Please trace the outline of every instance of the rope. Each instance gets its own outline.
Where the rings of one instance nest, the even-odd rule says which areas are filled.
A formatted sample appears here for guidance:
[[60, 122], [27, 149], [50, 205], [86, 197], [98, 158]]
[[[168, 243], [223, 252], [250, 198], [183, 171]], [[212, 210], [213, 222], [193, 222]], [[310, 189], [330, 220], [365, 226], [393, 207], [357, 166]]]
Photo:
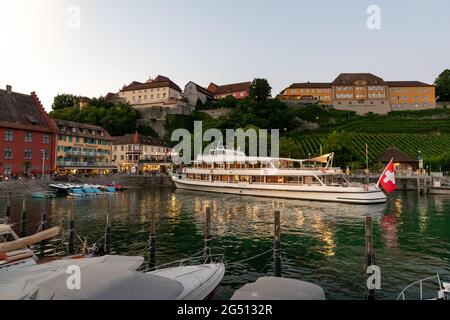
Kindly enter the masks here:
[[238, 261], [227, 264], [227, 266], [228, 266], [236, 264], [240, 264], [244, 262], [250, 261], [257, 258], [262, 256], [270, 252], [273, 252], [273, 249], [269, 249], [271, 250], [268, 250], [262, 253], [249, 258], [248, 258]]

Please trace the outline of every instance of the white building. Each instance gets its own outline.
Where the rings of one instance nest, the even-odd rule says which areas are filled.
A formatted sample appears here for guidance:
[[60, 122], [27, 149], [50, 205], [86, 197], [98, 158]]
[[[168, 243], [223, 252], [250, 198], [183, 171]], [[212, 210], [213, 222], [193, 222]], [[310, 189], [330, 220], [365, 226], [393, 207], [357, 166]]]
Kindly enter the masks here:
[[190, 105], [194, 106], [196, 105], [198, 101], [200, 101], [205, 104], [206, 102], [214, 100], [214, 96], [211, 92], [195, 83], [191, 81], [190, 82], [186, 84], [185, 89], [183, 95], [187, 100], [187, 101]]
[[160, 75], [159, 75], [154, 79], [150, 79], [143, 83], [134, 81], [128, 85], [124, 86], [118, 94], [120, 98], [126, 101], [131, 105], [135, 107], [138, 106], [150, 106], [161, 105], [170, 100], [182, 98], [182, 92], [180, 87], [168, 78]]

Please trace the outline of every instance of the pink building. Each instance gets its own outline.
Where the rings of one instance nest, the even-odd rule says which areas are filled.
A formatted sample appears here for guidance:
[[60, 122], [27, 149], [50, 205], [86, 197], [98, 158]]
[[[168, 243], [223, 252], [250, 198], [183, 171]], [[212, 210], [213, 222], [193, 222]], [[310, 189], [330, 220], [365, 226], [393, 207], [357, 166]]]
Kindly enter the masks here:
[[219, 86], [214, 83], [212, 83], [208, 86], [207, 90], [211, 92], [216, 100], [219, 100], [228, 96], [233, 96], [237, 99], [243, 99], [249, 96], [249, 89], [251, 85], [251, 82], [242, 82], [244, 83], [239, 83], [223, 85]]

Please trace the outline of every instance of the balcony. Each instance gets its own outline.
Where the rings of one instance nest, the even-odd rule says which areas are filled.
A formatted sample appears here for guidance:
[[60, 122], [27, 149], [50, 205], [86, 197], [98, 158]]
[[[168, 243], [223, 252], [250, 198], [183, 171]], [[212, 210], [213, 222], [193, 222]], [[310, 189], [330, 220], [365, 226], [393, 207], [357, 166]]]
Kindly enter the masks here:
[[83, 167], [110, 167], [111, 165], [109, 164], [93, 162], [84, 162], [64, 161], [57, 161], [57, 166], [60, 167], [78, 167], [76, 168]]
[[109, 155], [99, 152], [94, 152], [82, 151], [69, 150], [65, 151], [62, 152], [64, 152], [68, 155], [82, 156], [91, 157], [96, 157], [107, 156]]

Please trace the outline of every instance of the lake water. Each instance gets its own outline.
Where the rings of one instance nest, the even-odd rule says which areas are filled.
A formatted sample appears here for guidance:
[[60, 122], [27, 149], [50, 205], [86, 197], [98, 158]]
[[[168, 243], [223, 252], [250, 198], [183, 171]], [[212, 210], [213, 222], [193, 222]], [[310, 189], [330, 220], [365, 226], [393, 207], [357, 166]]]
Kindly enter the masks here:
[[[130, 190], [114, 196], [74, 199], [73, 206], [77, 236], [87, 239], [88, 244], [101, 243], [108, 210], [112, 217], [112, 251], [117, 254], [145, 256], [147, 261], [151, 211], [155, 209], [157, 234], [156, 264], [163, 264], [195, 254], [202, 250], [204, 245], [205, 207], [212, 206], [213, 254], [223, 254], [227, 267], [225, 276], [215, 298], [228, 299], [236, 289], [249, 282], [254, 282], [260, 275], [273, 275], [274, 265], [271, 250], [273, 243], [273, 210], [281, 210], [283, 276], [313, 282], [324, 288], [328, 299], [362, 299], [365, 291], [364, 256], [364, 222], [366, 214], [373, 217], [374, 250], [376, 263], [381, 269], [381, 290], [377, 291], [377, 299], [395, 299], [401, 290], [410, 283], [438, 273], [446, 280], [450, 280], [450, 196], [419, 196], [414, 192], [395, 193], [389, 197], [388, 203], [382, 205], [366, 206], [313, 202], [191, 192], [166, 188], [156, 189]], [[50, 206], [49, 222], [52, 226], [61, 225], [67, 233], [67, 217], [70, 210], [70, 199], [59, 198], [51, 201]], [[32, 234], [38, 227], [42, 203], [40, 199], [27, 199], [28, 220], [27, 231]], [[20, 222], [21, 198], [12, 200], [12, 221]], [[55, 239], [48, 246], [49, 253], [65, 251], [64, 239]], [[261, 256], [248, 261], [238, 262], [265, 253]], [[76, 246], [80, 247], [81, 241], [77, 238]], [[14, 229], [21, 231], [18, 223]]]

